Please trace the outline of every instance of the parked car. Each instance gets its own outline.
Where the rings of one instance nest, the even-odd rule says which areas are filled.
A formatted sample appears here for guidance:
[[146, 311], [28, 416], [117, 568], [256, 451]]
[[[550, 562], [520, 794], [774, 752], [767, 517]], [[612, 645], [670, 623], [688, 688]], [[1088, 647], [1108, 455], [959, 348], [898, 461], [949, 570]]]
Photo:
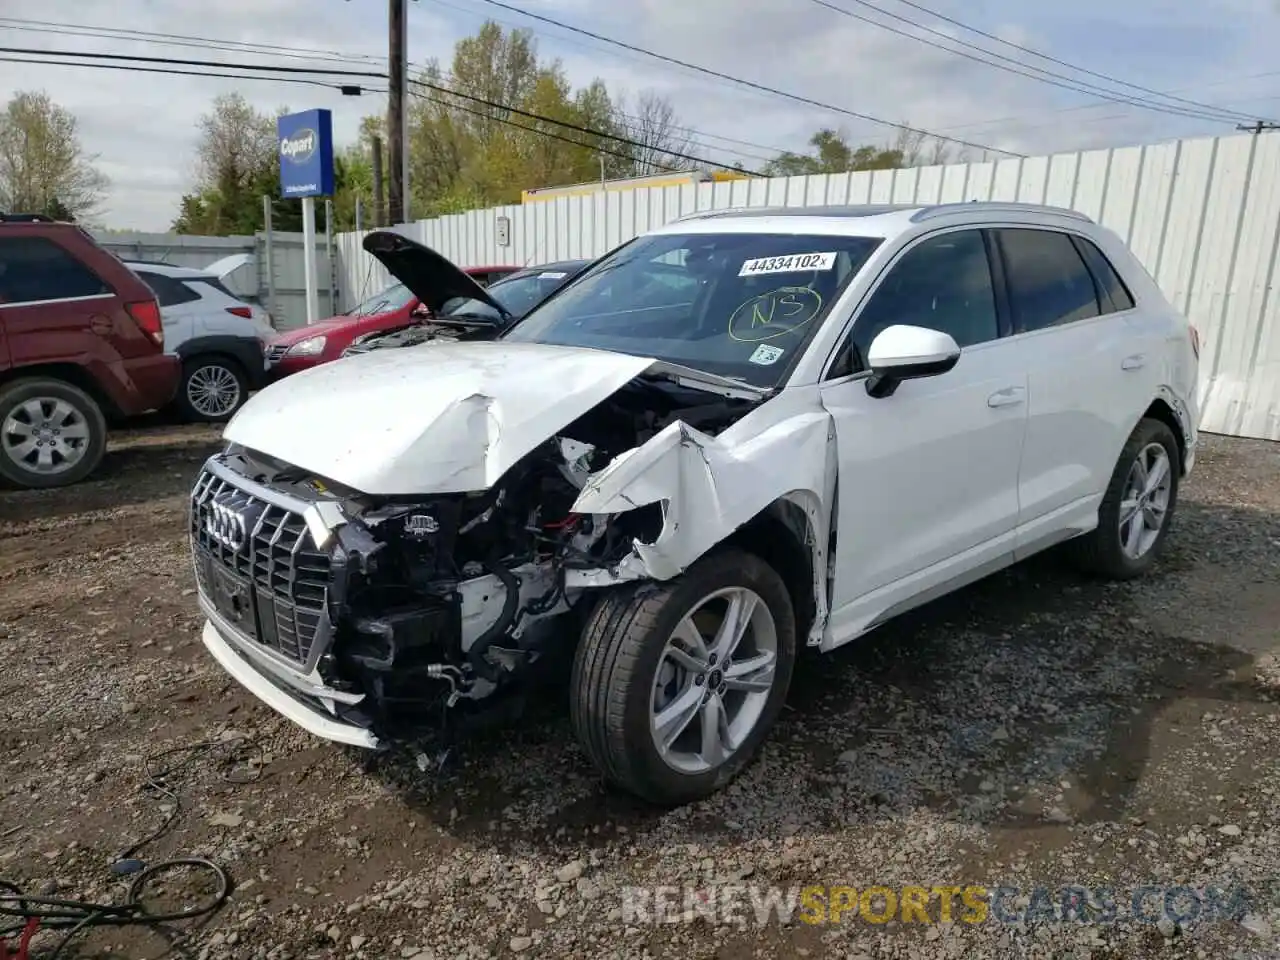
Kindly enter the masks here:
[[217, 276], [201, 270], [155, 262], [124, 261], [156, 294], [161, 310], [167, 352], [181, 361], [182, 373], [174, 404], [182, 417], [189, 422], [225, 422], [247, 399], [250, 392], [265, 385], [267, 367], [265, 357], [266, 344], [275, 334], [269, 315], [263, 308], [235, 297]]
[[135, 274], [78, 226], [35, 215], [0, 215], [0, 480], [23, 487], [46, 488], [68, 485], [89, 476], [99, 463], [105, 450], [108, 421], [138, 415], [167, 405], [174, 396], [179, 376], [179, 361], [165, 353], [161, 312], [153, 292]]
[[681, 219], [624, 244], [489, 343], [444, 343], [427, 349], [374, 351], [263, 390], [227, 426], [228, 448], [209, 459], [192, 492], [192, 542], [207, 649], [232, 676], [282, 714], [319, 736], [372, 749], [409, 739], [443, 715], [447, 728], [518, 702], [547, 671], [569, 680], [571, 721], [582, 748], [608, 780], [652, 802], [677, 805], [719, 790], [754, 756], [782, 708], [800, 645], [830, 651], [916, 606], [1061, 542], [1088, 571], [1124, 581], [1148, 572], [1160, 554], [1197, 447], [1199, 338], [1117, 236], [1079, 213], [1034, 205], [978, 202], [937, 206], [809, 208], [708, 212]]
[[[424, 311], [407, 325], [359, 336], [343, 353], [343, 357], [366, 353], [375, 349], [398, 348], [439, 340], [493, 339], [506, 327], [566, 284], [589, 264], [590, 260], [580, 259], [554, 262], [516, 272], [487, 286], [488, 300], [482, 300], [471, 297], [455, 297], [442, 304], [438, 311]], [[404, 274], [396, 274], [415, 289], [420, 285], [427, 292], [419, 298], [420, 302], [431, 302], [429, 260], [422, 255], [415, 258], [423, 263], [417, 270], [406, 264]], [[426, 248], [420, 247], [424, 254], [438, 256]]]
[[[422, 317], [420, 300], [407, 285], [398, 281], [379, 293], [368, 298], [348, 313], [279, 334], [269, 344], [267, 350], [269, 378], [275, 380], [337, 359], [356, 338], [368, 334], [405, 326], [411, 322], [417, 310]], [[515, 272], [519, 267], [489, 267], [465, 268], [464, 272], [482, 287], [504, 272]]]

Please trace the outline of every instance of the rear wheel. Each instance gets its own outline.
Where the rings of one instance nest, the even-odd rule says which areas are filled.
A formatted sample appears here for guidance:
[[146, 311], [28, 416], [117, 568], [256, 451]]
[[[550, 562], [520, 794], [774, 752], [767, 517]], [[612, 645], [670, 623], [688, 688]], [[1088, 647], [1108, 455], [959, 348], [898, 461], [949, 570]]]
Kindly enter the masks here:
[[571, 715], [577, 736], [592, 761], [611, 782], [648, 801], [675, 806], [705, 797], [725, 785], [749, 762], [775, 722], [785, 700], [796, 653], [796, 627], [790, 598], [781, 577], [758, 557], [739, 551], [727, 551], [705, 558], [672, 582], [617, 590], [603, 597], [588, 621], [576, 658], [572, 681]]
[[79, 388], [60, 380], [35, 378], [16, 381], [0, 388], [0, 478], [24, 488], [52, 488], [73, 484], [87, 477], [99, 464], [105, 451], [107, 431], [104, 415], [95, 400]]
[[1117, 580], [1131, 579], [1146, 573], [1156, 561], [1169, 531], [1176, 506], [1181, 472], [1180, 450], [1172, 430], [1162, 421], [1148, 418], [1140, 421], [1123, 448], [1099, 509], [1099, 524], [1093, 531], [1068, 543], [1078, 564], [1089, 572]]
[[210, 356], [193, 358], [184, 362], [182, 377], [176, 401], [181, 416], [187, 422], [225, 423], [248, 398], [248, 381], [243, 369], [235, 361], [222, 357]]

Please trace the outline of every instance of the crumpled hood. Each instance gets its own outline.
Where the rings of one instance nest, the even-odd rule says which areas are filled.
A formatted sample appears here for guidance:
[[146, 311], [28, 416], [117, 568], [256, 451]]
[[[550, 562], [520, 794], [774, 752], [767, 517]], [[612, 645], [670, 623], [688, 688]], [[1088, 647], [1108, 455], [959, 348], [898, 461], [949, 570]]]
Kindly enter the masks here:
[[656, 363], [653, 359], [590, 349], [539, 344], [441, 342], [412, 349], [375, 351], [297, 373], [260, 391], [241, 408], [224, 430], [224, 438], [357, 490], [374, 495], [408, 495], [480, 491], [490, 487], [523, 456]]

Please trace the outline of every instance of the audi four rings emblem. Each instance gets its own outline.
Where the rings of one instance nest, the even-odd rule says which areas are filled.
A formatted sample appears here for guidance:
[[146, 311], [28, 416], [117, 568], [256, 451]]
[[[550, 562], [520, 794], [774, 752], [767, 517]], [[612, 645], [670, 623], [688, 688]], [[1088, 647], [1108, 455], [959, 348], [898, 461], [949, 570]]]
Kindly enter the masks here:
[[211, 539], [233, 551], [239, 551], [245, 544], [248, 537], [248, 530], [245, 515], [226, 504], [216, 500], [206, 505], [203, 523], [204, 529]]

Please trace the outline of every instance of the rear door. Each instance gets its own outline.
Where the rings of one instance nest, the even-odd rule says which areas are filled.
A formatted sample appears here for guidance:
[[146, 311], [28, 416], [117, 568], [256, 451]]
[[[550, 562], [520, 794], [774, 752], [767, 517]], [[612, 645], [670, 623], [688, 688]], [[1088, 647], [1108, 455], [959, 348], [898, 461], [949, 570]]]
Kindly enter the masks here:
[[[853, 322], [852, 332], [821, 390], [822, 403], [834, 419], [839, 461], [833, 625], [835, 633], [859, 632], [919, 596], [977, 570], [979, 574], [1012, 553], [1018, 512], [1017, 481], [1026, 420], [1026, 375], [1004, 330], [987, 241], [981, 230], [968, 228], [929, 235], [908, 248], [889, 268]], [[865, 388], [867, 347], [884, 328], [898, 324], [916, 325], [950, 333], [962, 350], [957, 366], [942, 375], [903, 382], [892, 396], [874, 399]]]
[[120, 355], [106, 348], [116, 340], [116, 315], [123, 312], [117, 295], [101, 277], [54, 239], [17, 228], [6, 228], [0, 239], [0, 318], [12, 365], [60, 361], [118, 360]]
[[1002, 228], [994, 232], [1006, 279], [1016, 342], [1028, 373], [1028, 427], [1019, 476], [1019, 552], [1024, 555], [1060, 539], [1065, 533], [1090, 529], [1096, 521], [1096, 509], [1129, 432], [1154, 395], [1148, 371], [1156, 367], [1154, 359], [1148, 368], [1130, 330], [1133, 301], [1118, 279], [1100, 282], [1089, 265], [1107, 261], [1089, 240], [1070, 232], [1038, 228]]

